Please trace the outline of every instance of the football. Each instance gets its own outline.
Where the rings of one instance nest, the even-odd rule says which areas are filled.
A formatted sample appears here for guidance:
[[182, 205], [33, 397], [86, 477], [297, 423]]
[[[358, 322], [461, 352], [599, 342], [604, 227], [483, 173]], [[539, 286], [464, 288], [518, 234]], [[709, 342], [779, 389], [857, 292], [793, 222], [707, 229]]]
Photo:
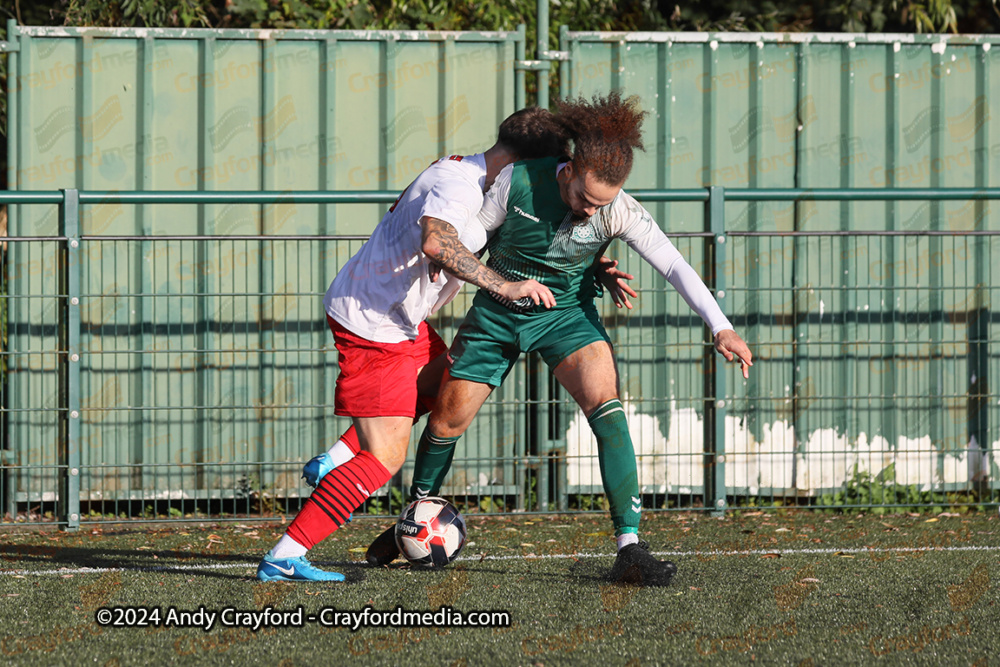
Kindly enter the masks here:
[[402, 511], [395, 528], [395, 539], [400, 552], [410, 563], [435, 567], [443, 567], [457, 558], [466, 541], [466, 527], [464, 519], [454, 505], [441, 497], [427, 497], [413, 502]]

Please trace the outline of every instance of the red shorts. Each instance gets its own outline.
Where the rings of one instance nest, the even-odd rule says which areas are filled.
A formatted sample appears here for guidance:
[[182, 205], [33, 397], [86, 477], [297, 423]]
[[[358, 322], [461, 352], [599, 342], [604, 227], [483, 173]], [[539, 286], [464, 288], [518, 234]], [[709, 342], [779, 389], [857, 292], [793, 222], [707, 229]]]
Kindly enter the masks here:
[[417, 371], [448, 350], [440, 336], [426, 322], [420, 323], [416, 340], [397, 343], [383, 343], [370, 341], [353, 334], [327, 315], [339, 355], [340, 374], [337, 380], [335, 395], [335, 414], [348, 417], [416, 416], [418, 399]]

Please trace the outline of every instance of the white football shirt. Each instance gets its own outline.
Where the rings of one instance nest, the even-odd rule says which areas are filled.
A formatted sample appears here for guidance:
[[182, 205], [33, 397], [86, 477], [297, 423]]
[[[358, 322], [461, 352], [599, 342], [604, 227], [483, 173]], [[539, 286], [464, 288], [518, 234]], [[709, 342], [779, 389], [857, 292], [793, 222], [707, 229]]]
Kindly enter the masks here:
[[324, 300], [325, 311], [346, 329], [361, 337], [375, 342], [396, 343], [416, 339], [420, 323], [457, 293], [458, 289], [441, 290], [448, 283], [455, 284], [443, 270], [436, 282], [431, 282], [428, 273], [429, 260], [423, 252], [420, 219], [426, 215], [449, 223], [455, 228], [464, 245], [475, 253], [486, 243], [486, 232], [478, 221], [477, 215], [482, 205], [486, 171], [485, 156], [481, 153], [470, 156], [450, 156], [439, 159], [421, 173], [403, 192], [376, 227], [369, 239], [338, 273], [328, 288]]

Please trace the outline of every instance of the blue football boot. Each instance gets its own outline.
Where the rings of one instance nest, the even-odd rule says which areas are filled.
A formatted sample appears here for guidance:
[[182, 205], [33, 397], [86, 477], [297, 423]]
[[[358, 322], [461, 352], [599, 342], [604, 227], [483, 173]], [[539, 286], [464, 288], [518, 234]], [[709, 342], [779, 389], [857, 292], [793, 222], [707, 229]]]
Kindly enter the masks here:
[[[316, 488], [321, 480], [334, 468], [332, 457], [326, 452], [313, 458], [304, 465], [302, 472], [302, 477], [309, 486]], [[353, 512], [348, 517], [347, 521], [351, 522], [353, 518]]]
[[256, 578], [260, 581], [345, 581], [344, 575], [336, 572], [328, 572], [315, 567], [303, 556], [284, 559], [277, 559], [267, 554], [260, 563], [257, 569]]
[[304, 465], [302, 472], [302, 477], [309, 486], [315, 488], [326, 474], [328, 474], [334, 467], [332, 458], [328, 453], [324, 453], [313, 458]]

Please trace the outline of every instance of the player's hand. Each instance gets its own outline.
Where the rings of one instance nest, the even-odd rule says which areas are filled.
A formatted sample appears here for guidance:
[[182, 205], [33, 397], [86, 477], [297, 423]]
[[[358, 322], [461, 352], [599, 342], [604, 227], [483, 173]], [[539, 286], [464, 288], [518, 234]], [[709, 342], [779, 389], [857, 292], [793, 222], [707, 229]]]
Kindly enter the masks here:
[[516, 302], [524, 298], [530, 299], [536, 305], [542, 304], [547, 308], [551, 308], [556, 305], [556, 301], [549, 288], [535, 280], [530, 279], [519, 282], [505, 282], [498, 290], [498, 294], [504, 298], [512, 302]]
[[752, 353], [749, 348], [739, 335], [733, 329], [728, 329], [718, 332], [714, 339], [715, 347], [729, 362], [738, 359], [741, 363], [743, 378], [748, 379], [749, 375], [749, 367], [752, 366]]
[[428, 265], [428, 275], [431, 282], [436, 282], [442, 270], [441, 266], [432, 261]]
[[596, 273], [596, 278], [608, 291], [617, 307], [621, 309], [623, 305], [630, 310], [634, 307], [628, 297], [637, 298], [637, 294], [625, 281], [634, 279], [634, 276], [617, 269], [618, 261], [603, 255], [598, 261], [598, 269]]

